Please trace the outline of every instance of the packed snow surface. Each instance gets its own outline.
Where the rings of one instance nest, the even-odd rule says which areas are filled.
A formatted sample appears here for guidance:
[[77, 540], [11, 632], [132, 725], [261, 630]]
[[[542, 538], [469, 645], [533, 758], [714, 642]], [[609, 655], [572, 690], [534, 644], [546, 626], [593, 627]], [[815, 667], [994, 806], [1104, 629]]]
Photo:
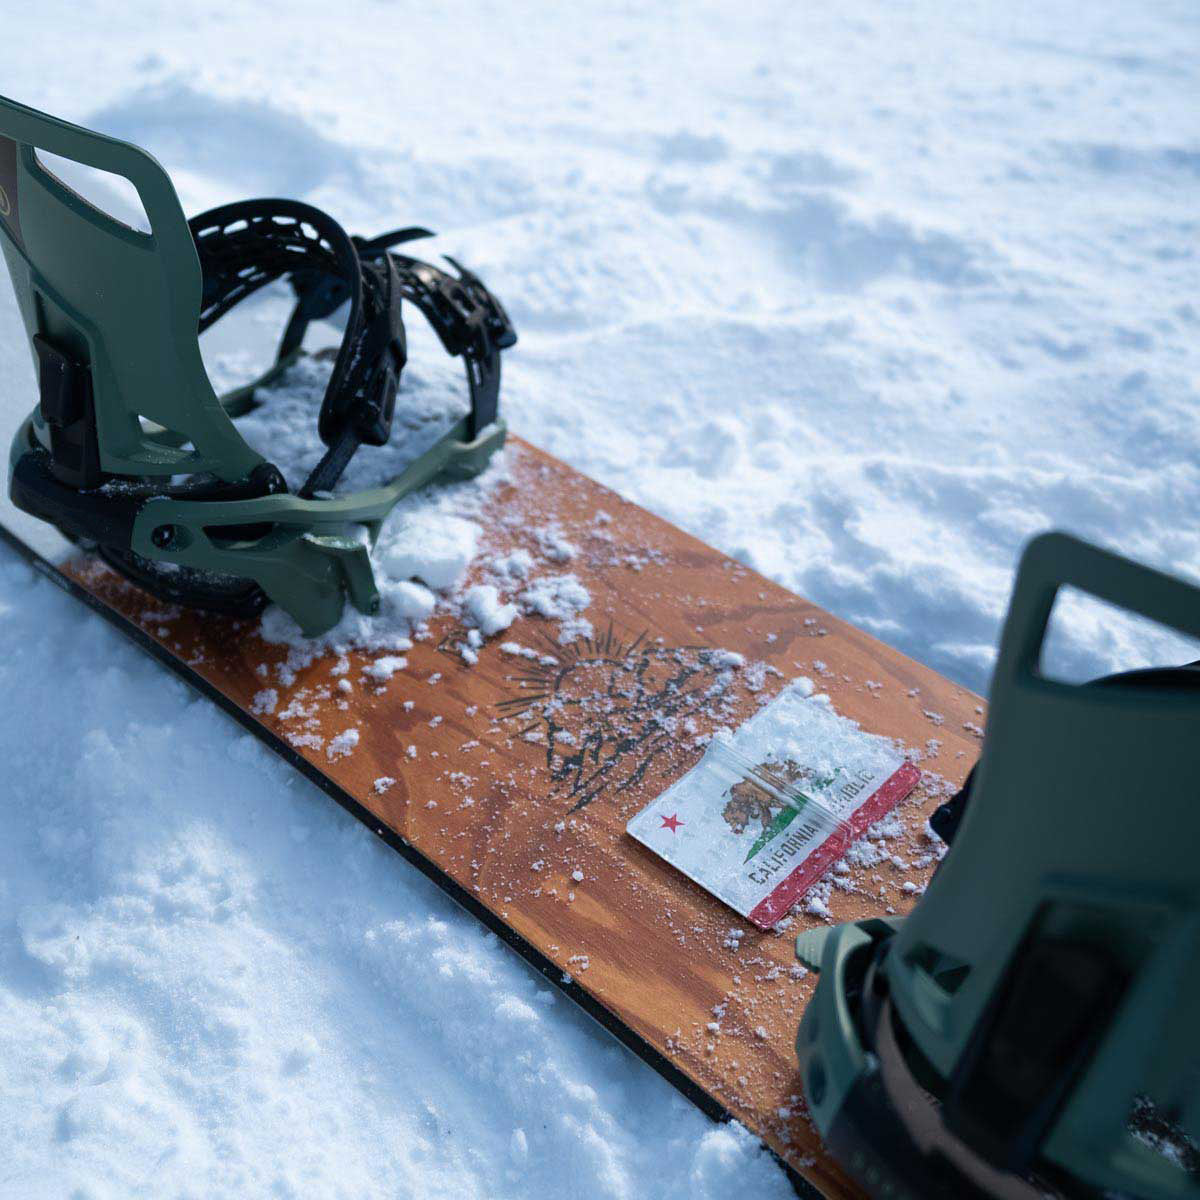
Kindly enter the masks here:
[[[0, 80], [4, 94], [146, 145], [172, 172], [187, 211], [258, 194], [302, 197], [364, 234], [421, 221], [442, 235], [419, 252], [450, 251], [477, 270], [505, 301], [522, 338], [505, 363], [504, 408], [514, 429], [663, 516], [969, 686], [984, 688], [1019, 546], [1031, 533], [1056, 524], [1194, 578], [1200, 568], [1200, 411], [1197, 407], [1197, 14], [1191, 4], [845, 5], [444, 6], [374, 2], [262, 4], [45, 3], [6, 14]], [[712, 1125], [334, 805], [81, 607], [0, 551], [2, 808], [0, 858], [0, 1196], [250, 1196], [789, 1196], [787, 1180], [746, 1135]], [[522, 593], [583, 628], [568, 539], [552, 526], [537, 534], [552, 575], [513, 555], [469, 601], [478, 629], [501, 631], [510, 601]], [[1177, 655], [1167, 640], [1080, 605], [1059, 640], [1055, 662], [1076, 677]], [[417, 582], [397, 540], [395, 611], [419, 622], [475, 549], [470, 529], [440, 523]], [[6, 396], [34, 394], [28, 354], [6, 285], [0, 287], [0, 384]], [[409, 367], [416, 421], [462, 382], [426, 356]], [[281, 461], [305, 452], [316, 406], [296, 388], [295, 442], [276, 446]], [[270, 713], [279, 697], [265, 686], [255, 704]]]

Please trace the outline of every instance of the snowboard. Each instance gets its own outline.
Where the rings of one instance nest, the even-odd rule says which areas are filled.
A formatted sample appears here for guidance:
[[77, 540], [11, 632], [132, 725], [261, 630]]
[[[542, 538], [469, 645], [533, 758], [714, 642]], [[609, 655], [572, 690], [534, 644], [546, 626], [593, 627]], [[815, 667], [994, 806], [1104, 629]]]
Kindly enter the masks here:
[[[305, 655], [261, 639], [256, 623], [166, 607], [87, 555], [51, 562], [7, 507], [0, 531], [37, 569], [88, 604], [278, 753], [413, 864], [710, 1116], [740, 1121], [775, 1153], [802, 1194], [840, 1199], [860, 1195], [824, 1151], [805, 1112], [794, 1049], [797, 1025], [817, 982], [794, 957], [794, 937], [810, 927], [908, 911], [933, 874], [939, 845], [927, 830], [927, 816], [960, 784], [978, 755], [984, 717], [980, 698], [697, 540], [518, 438], [510, 437], [508, 480], [494, 491], [483, 519], [483, 547], [494, 554], [532, 548], [533, 531], [553, 523], [575, 550], [569, 566], [591, 597], [574, 637], [532, 612], [478, 646], [467, 643], [461, 618], [437, 615], [398, 665], [379, 670], [377, 653]], [[891, 836], [866, 842], [868, 852], [847, 856], [836, 878], [770, 930], [749, 922], [627, 832], [628, 823], [697, 765], [714, 730], [738, 727], [801, 675], [810, 678], [835, 712], [906, 747], [912, 787], [895, 808]]]

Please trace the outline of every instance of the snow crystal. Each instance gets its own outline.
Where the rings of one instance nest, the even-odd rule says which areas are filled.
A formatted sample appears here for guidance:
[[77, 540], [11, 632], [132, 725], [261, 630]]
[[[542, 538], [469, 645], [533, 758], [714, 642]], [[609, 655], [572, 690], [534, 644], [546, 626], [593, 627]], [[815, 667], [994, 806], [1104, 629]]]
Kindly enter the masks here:
[[402, 656], [388, 655], [376, 659], [363, 667], [363, 673], [375, 680], [381, 682], [391, 679], [396, 672], [404, 669], [407, 665], [407, 658]]
[[513, 641], [506, 641], [500, 645], [501, 651], [506, 654], [535, 661], [539, 661], [546, 665], [554, 666], [558, 661], [552, 657]]
[[435, 590], [445, 590], [457, 583], [474, 557], [480, 530], [476, 523], [437, 512], [429, 513], [419, 511], [408, 514], [389, 534], [387, 544], [378, 551], [378, 557], [390, 576], [400, 579], [418, 579]]
[[535, 581], [520, 597], [522, 603], [533, 612], [550, 619], [565, 620], [587, 608], [591, 601], [590, 594], [575, 574], [563, 574], [543, 577]]
[[488, 569], [495, 576], [509, 583], [522, 581], [530, 575], [534, 565], [533, 556], [524, 548], [517, 548], [507, 554], [494, 556], [488, 562]]
[[591, 623], [579, 615], [592, 602], [589, 592], [574, 573], [542, 577], [536, 580], [520, 595], [520, 601], [529, 611], [561, 623], [559, 641], [564, 645], [581, 637], [590, 637], [593, 631]]
[[543, 556], [551, 562], [562, 563], [571, 560], [577, 553], [576, 547], [564, 536], [562, 529], [555, 524], [534, 530], [534, 535], [540, 546]]
[[725, 649], [718, 649], [708, 653], [708, 662], [717, 667], [739, 668], [745, 664], [745, 658], [742, 654]]
[[515, 604], [501, 602], [497, 588], [489, 584], [481, 584], [470, 588], [464, 598], [464, 604], [467, 614], [485, 637], [493, 635], [508, 627], [517, 618], [518, 610]]
[[509, 1145], [509, 1155], [513, 1162], [519, 1165], [525, 1164], [529, 1156], [528, 1139], [523, 1129], [518, 1127], [513, 1130]]
[[326, 749], [326, 755], [331, 760], [342, 757], [349, 756], [360, 741], [360, 735], [357, 728], [350, 728], [331, 738]]
[[832, 914], [828, 904], [832, 886], [831, 882], [827, 879], [813, 885], [802, 899], [801, 904], [803, 911], [809, 915], [818, 917], [825, 920], [832, 920]]

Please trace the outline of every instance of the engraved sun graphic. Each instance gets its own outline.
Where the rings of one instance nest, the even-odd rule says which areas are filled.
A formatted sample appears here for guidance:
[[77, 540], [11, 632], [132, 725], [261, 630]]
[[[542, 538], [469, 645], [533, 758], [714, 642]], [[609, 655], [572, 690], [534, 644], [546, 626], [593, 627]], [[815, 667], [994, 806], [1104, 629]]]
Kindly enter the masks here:
[[660, 759], [681, 742], [692, 744], [697, 734], [725, 718], [733, 704], [733, 656], [722, 650], [700, 646], [669, 647], [643, 633], [626, 641], [615, 635], [611, 626], [606, 633], [562, 646], [543, 636], [536, 655], [509, 677], [517, 694], [497, 706], [514, 733], [545, 746], [546, 765], [556, 790], [570, 800], [572, 813], [583, 808], [603, 792], [620, 792], [641, 782]]

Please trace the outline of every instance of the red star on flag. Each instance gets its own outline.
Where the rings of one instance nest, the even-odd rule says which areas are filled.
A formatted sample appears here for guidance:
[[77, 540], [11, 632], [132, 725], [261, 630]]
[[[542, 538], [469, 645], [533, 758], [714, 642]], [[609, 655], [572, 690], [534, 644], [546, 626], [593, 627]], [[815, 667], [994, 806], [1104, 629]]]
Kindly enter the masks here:
[[678, 827], [685, 823], [679, 819], [675, 813], [671, 815], [662, 817], [662, 827], [670, 829], [673, 833], [677, 832]]

